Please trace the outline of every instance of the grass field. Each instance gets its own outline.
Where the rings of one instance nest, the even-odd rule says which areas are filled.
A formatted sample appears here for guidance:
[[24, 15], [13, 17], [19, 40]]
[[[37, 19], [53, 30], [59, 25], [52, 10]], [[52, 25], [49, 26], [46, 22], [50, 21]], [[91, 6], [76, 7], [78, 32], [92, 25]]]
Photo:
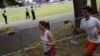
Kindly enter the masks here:
[[[66, 3], [68, 4], [61, 4], [49, 5], [45, 5], [40, 8], [35, 9], [36, 16], [38, 17], [42, 17], [52, 15], [64, 13], [69, 13], [73, 11], [73, 7], [71, 3]], [[25, 8], [21, 8], [19, 9], [13, 10], [9, 10], [7, 11], [8, 19], [9, 22], [13, 22], [22, 20], [26, 20], [25, 17]], [[4, 11], [0, 11], [1, 12], [0, 15], [0, 23], [5, 22], [3, 21], [2, 12]], [[29, 9], [30, 11], [30, 6]], [[31, 13], [30, 12], [30, 14], [31, 14]]]
[[[40, 8], [35, 9], [36, 17], [43, 17], [52, 15], [65, 13], [69, 13], [73, 12], [73, 3], [71, 2], [66, 2], [68, 3], [60, 4], [46, 5], [45, 5]], [[20, 8], [13, 10], [8, 10], [7, 13], [8, 18], [8, 22], [13, 22], [17, 21], [26, 20], [25, 17], [26, 19], [25, 14], [25, 7], [21, 8]], [[2, 12], [4, 11], [0, 10], [0, 23], [4, 23], [4, 21], [2, 16]], [[97, 4], [100, 5], [100, 0], [97, 0]], [[29, 9], [30, 11], [30, 7], [28, 7]], [[31, 13], [30, 14], [31, 16]]]

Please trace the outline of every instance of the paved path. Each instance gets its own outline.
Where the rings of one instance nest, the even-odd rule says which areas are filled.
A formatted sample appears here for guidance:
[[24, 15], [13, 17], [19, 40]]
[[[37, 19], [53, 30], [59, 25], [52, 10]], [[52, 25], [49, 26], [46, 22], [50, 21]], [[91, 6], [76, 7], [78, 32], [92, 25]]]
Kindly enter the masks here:
[[37, 27], [38, 26], [38, 22], [41, 20], [46, 20], [50, 22], [51, 23], [59, 22], [71, 19], [74, 19], [74, 14], [70, 13], [72, 14], [61, 14], [50, 16], [38, 18], [35, 20], [26, 20], [12, 23], [6, 24], [0, 24], [0, 28], [9, 27], [15, 27], [19, 30], [28, 28]]

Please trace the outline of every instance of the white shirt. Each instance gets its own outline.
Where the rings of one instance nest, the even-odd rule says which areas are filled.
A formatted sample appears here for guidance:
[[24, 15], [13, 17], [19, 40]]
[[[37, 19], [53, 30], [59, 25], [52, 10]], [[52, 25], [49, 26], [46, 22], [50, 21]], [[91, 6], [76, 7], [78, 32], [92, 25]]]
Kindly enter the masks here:
[[88, 39], [87, 37], [88, 41], [95, 43], [100, 43], [100, 36], [99, 35], [95, 37], [94, 34], [97, 30], [97, 28], [100, 28], [100, 23], [99, 19], [95, 18], [90, 16], [90, 19], [86, 21], [86, 19], [85, 18], [81, 20], [80, 28], [85, 30], [88, 35]]
[[43, 45], [44, 51], [44, 52], [48, 52], [51, 48], [51, 46], [46, 44], [50, 43], [50, 41], [49, 41], [47, 33], [49, 32], [47, 29], [43, 35], [41, 35], [41, 40], [44, 46]]

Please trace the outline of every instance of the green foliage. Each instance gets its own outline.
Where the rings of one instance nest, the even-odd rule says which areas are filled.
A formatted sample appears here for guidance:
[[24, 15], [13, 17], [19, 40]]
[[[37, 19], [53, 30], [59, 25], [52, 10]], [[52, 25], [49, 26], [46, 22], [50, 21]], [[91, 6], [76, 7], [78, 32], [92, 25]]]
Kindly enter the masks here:
[[17, 5], [18, 3], [14, 0], [6, 0], [6, 3], [11, 6], [12, 5]]
[[20, 3], [19, 3], [14, 0], [0, 0], [0, 8], [4, 8], [6, 6], [18, 5], [21, 6], [24, 4]]
[[19, 3], [14, 0], [6, 0], [6, 3], [10, 6], [14, 5], [18, 5], [21, 6], [22, 4], [23, 3]]
[[0, 0], [0, 7], [3, 8], [6, 6], [3, 4], [3, 0]]

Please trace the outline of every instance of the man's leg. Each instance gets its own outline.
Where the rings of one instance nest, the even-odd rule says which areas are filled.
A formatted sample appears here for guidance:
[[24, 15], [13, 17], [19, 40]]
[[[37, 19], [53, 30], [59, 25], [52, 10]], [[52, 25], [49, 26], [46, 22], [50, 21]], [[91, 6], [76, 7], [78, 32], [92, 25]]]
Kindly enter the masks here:
[[88, 55], [87, 54], [86, 49], [89, 45], [90, 43], [91, 42], [87, 41], [86, 42], [84, 53], [84, 56]]
[[34, 21], [34, 16], [33, 19]]
[[33, 16], [33, 20], [37, 19], [36, 18], [35, 14], [31, 15]]
[[93, 56], [93, 53], [96, 48], [98, 45], [99, 44], [93, 43], [89, 43], [89, 44], [85, 49], [85, 55], [83, 56]]
[[89, 46], [90, 42], [88, 41], [86, 41], [85, 49]]
[[32, 14], [33, 20], [36, 20], [34, 18], [34, 14], [33, 16]]
[[28, 18], [26, 14], [26, 20]]
[[30, 20], [30, 15], [28, 15], [28, 16]]
[[5, 19], [5, 23], [8, 24], [7, 19], [6, 17]]

